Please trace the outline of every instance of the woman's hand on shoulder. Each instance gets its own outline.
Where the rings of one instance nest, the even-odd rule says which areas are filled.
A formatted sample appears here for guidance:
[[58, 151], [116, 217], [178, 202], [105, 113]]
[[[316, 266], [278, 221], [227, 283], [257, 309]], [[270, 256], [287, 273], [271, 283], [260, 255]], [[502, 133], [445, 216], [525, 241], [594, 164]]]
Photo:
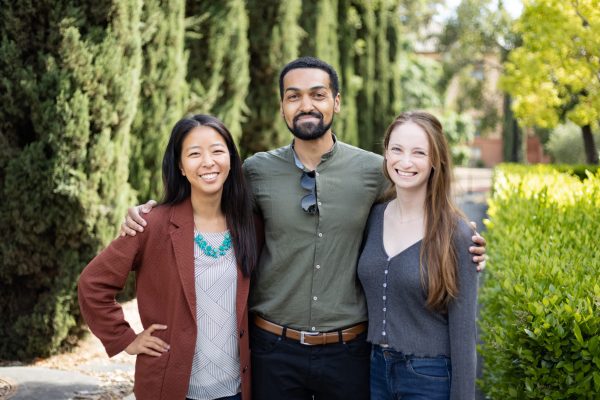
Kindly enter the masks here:
[[152, 324], [149, 328], [138, 334], [135, 340], [128, 345], [125, 349], [126, 352], [131, 355], [144, 354], [157, 357], [162, 355], [162, 353], [169, 351], [170, 345], [159, 338], [151, 335], [155, 330], [163, 330], [167, 329], [167, 325], [156, 324]]

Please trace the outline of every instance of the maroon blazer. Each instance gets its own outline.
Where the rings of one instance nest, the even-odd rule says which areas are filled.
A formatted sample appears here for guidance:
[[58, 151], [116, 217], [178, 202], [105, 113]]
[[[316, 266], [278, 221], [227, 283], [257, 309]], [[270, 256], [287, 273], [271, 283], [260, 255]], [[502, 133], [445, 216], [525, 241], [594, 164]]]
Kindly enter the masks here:
[[[156, 399], [185, 399], [188, 389], [197, 335], [193, 239], [194, 222], [191, 201], [187, 200], [174, 206], [159, 206], [145, 216], [148, 224], [143, 233], [116, 239], [87, 265], [80, 276], [78, 286], [79, 303], [84, 318], [91, 330], [102, 342], [109, 356], [113, 356], [124, 350], [135, 338], [136, 334], [125, 320], [121, 307], [115, 300], [115, 295], [122, 289], [131, 270], [136, 271], [136, 291], [140, 316], [144, 329], [155, 323], [167, 325], [168, 329], [154, 331], [153, 335], [160, 338], [170, 345], [170, 350], [158, 357], [139, 354], [136, 361], [134, 390], [137, 400]], [[239, 337], [240, 361], [243, 400], [250, 400], [250, 353], [249, 349], [247, 300], [249, 289], [249, 278], [243, 276], [238, 267], [236, 311]]]

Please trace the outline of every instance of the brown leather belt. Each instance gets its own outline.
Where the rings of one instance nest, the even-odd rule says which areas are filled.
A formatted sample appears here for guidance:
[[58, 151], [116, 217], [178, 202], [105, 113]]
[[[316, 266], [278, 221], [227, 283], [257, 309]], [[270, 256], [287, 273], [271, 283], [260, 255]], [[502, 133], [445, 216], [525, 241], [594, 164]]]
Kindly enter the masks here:
[[343, 342], [348, 342], [355, 339], [359, 335], [367, 330], [367, 323], [363, 322], [345, 329], [328, 332], [323, 332], [301, 331], [284, 327], [266, 320], [256, 314], [254, 317], [254, 324], [259, 328], [279, 336], [284, 336], [287, 338], [295, 340], [305, 345], [322, 345]]

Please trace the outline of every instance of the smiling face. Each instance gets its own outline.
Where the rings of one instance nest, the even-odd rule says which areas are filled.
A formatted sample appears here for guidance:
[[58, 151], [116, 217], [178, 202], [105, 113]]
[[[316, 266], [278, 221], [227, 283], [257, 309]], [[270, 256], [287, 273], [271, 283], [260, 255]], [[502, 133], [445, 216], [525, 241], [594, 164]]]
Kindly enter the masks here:
[[426, 190], [428, 181], [432, 167], [430, 157], [430, 146], [427, 134], [421, 126], [409, 121], [396, 126], [392, 131], [390, 135], [390, 139], [385, 152], [386, 164], [386, 168], [388, 175], [398, 190]]
[[281, 112], [288, 128], [299, 140], [312, 140], [320, 138], [330, 129], [335, 113], [339, 112], [340, 100], [339, 94], [334, 96], [330, 84], [330, 79], [328, 73], [318, 68], [298, 68], [287, 72], [283, 79], [283, 96], [281, 102]]
[[190, 130], [183, 141], [181, 151], [180, 166], [181, 172], [187, 179], [191, 186], [192, 196], [197, 195], [203, 196], [210, 195], [220, 195], [230, 170], [230, 155], [224, 138], [214, 129], [208, 126], [199, 126]]

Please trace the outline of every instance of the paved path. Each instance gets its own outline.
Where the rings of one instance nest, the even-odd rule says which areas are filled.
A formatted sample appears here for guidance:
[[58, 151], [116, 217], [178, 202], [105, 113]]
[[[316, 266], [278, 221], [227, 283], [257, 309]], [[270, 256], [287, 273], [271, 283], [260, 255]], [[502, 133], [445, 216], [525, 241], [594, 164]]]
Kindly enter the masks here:
[[[112, 358], [108, 358], [101, 343], [97, 338], [90, 334], [78, 344], [72, 352], [62, 354], [45, 359], [41, 359], [29, 364], [16, 363], [0, 367], [0, 400], [23, 400], [27, 399], [46, 400], [114, 400], [126, 398], [132, 391], [135, 357], [122, 353]], [[137, 311], [137, 302], [134, 300], [123, 304], [124, 311], [126, 318], [137, 332], [142, 330]]]
[[[28, 365], [5, 366], [0, 368], [0, 400], [19, 400], [32, 399], [55, 400], [105, 400], [120, 399], [133, 400], [132, 388], [135, 357], [122, 353], [111, 359], [108, 358], [99, 340], [91, 335], [87, 339], [81, 342], [74, 352], [60, 355]], [[487, 206], [486, 202], [491, 183], [491, 169], [456, 168], [454, 188], [457, 203], [470, 219], [477, 223], [478, 230], [484, 230], [482, 221], [486, 216]], [[137, 304], [135, 300], [125, 304], [124, 309], [127, 319], [137, 332], [142, 331], [137, 312]], [[480, 394], [478, 399], [484, 399]]]
[[469, 218], [469, 220], [477, 222], [477, 231], [484, 230], [483, 220], [487, 217], [487, 200], [490, 192], [492, 172], [490, 169], [460, 168], [455, 168], [454, 194], [458, 205]]
[[5, 387], [5, 392], [2, 398], [9, 398], [13, 400], [40, 399], [64, 399], [81, 395], [85, 396], [97, 392], [101, 384], [97, 378], [70, 371], [62, 371], [48, 368], [24, 366], [25, 367], [6, 367], [0, 368], [0, 374], [2, 382]]

